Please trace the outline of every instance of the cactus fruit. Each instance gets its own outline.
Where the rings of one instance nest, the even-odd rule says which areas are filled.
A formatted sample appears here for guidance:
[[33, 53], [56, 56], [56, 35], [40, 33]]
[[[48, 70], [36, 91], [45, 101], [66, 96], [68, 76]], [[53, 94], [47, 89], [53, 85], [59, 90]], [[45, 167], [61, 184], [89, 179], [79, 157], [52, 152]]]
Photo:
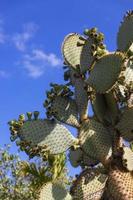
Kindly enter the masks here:
[[[11, 140], [16, 142], [20, 149], [25, 151], [30, 157], [39, 156], [51, 163], [51, 167], [50, 171], [53, 176], [49, 181], [40, 188], [40, 200], [95, 200], [133, 200], [133, 106], [133, 11], [128, 11], [123, 21], [120, 26], [117, 38], [118, 49], [112, 53], [108, 51], [103, 43], [104, 35], [96, 30], [96, 28], [86, 29], [83, 36], [77, 33], [68, 34], [65, 38], [62, 45], [62, 52], [64, 60], [64, 76], [65, 84], [60, 85], [51, 83], [51, 90], [46, 92], [47, 98], [44, 103], [47, 119], [39, 119], [39, 112], [35, 111], [34, 113], [28, 112], [26, 120], [24, 115], [20, 115], [18, 119], [10, 121]], [[66, 157], [66, 151], [69, 151], [67, 155], [72, 166], [81, 168], [81, 172], [72, 183], [70, 190], [71, 196], [64, 186], [66, 182], [61, 177], [65, 165], [64, 160]], [[76, 130], [78, 134], [75, 138], [68, 127], [73, 126]], [[87, 111], [91, 106], [93, 110], [92, 115]], [[63, 181], [59, 183], [59, 177]]]

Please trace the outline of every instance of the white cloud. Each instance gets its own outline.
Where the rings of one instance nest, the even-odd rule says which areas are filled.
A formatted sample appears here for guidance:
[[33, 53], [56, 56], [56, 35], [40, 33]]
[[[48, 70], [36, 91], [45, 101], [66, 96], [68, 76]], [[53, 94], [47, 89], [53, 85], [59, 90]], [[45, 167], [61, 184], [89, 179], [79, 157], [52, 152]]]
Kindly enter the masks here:
[[28, 61], [24, 61], [23, 63], [24, 65], [24, 69], [26, 69], [28, 73], [29, 76], [33, 78], [37, 78], [43, 75], [44, 73], [44, 69], [40, 66], [33, 64], [32, 63]]
[[0, 78], [5, 78], [9, 77], [9, 75], [6, 71], [2, 70], [0, 70]]
[[27, 42], [33, 37], [35, 33], [38, 28], [38, 26], [34, 23], [28, 23], [24, 25], [23, 28], [23, 32], [21, 33], [17, 33], [13, 35], [12, 40], [16, 48], [20, 51], [25, 51], [26, 49]]
[[62, 60], [59, 58], [53, 53], [47, 54], [43, 51], [39, 49], [34, 49], [36, 50], [33, 50], [31, 54], [25, 54], [22, 61], [23, 68], [27, 71], [28, 75], [33, 78], [38, 78], [44, 74], [46, 68], [49, 67], [58, 67], [62, 65]]
[[32, 61], [41, 61], [42, 63], [46, 63], [50, 65], [51, 66], [56, 67], [62, 64], [62, 60], [59, 58], [53, 53], [47, 54], [43, 51], [39, 49], [36, 49], [32, 51], [32, 55], [29, 56], [29, 54], [27, 58]]

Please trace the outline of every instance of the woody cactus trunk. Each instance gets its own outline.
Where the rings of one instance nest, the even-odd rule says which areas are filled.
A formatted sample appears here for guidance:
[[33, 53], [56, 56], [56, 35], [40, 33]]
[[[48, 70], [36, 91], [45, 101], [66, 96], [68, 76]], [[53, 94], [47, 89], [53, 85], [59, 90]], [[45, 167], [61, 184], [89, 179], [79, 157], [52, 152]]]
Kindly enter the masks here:
[[[81, 173], [74, 178], [69, 192], [60, 178], [62, 166], [60, 161], [56, 166], [53, 178], [48, 182], [41, 186], [39, 190], [39, 200], [61, 200], [65, 199], [82, 200], [133, 200], [133, 154], [132, 150], [133, 132], [133, 11], [128, 11], [124, 17], [120, 25], [117, 36], [117, 50], [113, 52], [109, 52], [104, 44], [104, 35], [95, 28], [86, 29], [82, 35], [75, 33], [71, 33], [66, 36], [62, 45], [62, 52], [64, 60], [64, 78], [66, 85], [51, 84], [51, 90], [47, 92], [47, 98], [43, 104], [46, 109], [47, 119], [39, 119], [39, 112], [35, 111], [33, 118], [30, 112], [27, 113], [27, 120], [24, 115], [20, 115], [18, 120], [10, 121], [11, 140], [16, 140], [17, 145], [31, 157], [38, 156], [42, 156], [48, 159], [50, 155], [55, 156], [59, 155], [60, 159], [64, 153], [69, 149], [69, 161], [74, 168], [81, 166]], [[77, 128], [77, 137], [74, 137], [68, 129], [68, 125]], [[94, 114], [90, 117], [88, 111], [88, 106], [91, 106]]]

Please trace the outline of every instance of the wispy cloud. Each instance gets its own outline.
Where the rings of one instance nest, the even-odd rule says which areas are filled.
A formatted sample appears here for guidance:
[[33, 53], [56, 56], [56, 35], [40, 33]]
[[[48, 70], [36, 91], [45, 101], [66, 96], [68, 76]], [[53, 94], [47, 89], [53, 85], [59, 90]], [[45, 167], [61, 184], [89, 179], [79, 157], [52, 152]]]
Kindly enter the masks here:
[[0, 78], [8, 78], [9, 77], [9, 73], [3, 70], [0, 70]]
[[12, 38], [12, 40], [16, 48], [20, 51], [24, 51], [26, 50], [28, 41], [33, 37], [38, 28], [38, 26], [34, 23], [28, 23], [23, 26], [23, 31], [20, 33], [15, 33]]
[[27, 71], [28, 75], [29, 76], [36, 79], [37, 78], [38, 78], [44, 74], [44, 68], [43, 67], [36, 64], [31, 63], [33, 62], [27, 61], [23, 61], [23, 66], [26, 71]]
[[47, 54], [42, 50], [38, 49], [34, 49], [31, 54], [25, 54], [23, 57], [23, 59], [21, 63], [22, 63], [23, 67], [27, 72], [30, 77], [34, 78], [38, 78], [44, 74], [46, 68], [49, 67], [58, 67], [62, 65], [62, 60], [59, 58], [53, 53]]

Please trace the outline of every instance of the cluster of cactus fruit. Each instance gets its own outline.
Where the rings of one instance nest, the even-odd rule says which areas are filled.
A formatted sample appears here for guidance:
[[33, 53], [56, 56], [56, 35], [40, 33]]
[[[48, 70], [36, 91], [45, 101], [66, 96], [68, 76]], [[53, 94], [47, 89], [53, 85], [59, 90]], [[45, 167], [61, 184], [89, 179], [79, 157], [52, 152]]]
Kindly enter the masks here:
[[[104, 44], [104, 35], [95, 28], [85, 30], [83, 35], [72, 33], [66, 36], [62, 45], [62, 52], [64, 60], [64, 80], [67, 82], [63, 85], [51, 84], [51, 90], [47, 92], [47, 99], [44, 103], [47, 119], [39, 119], [39, 112], [35, 111], [32, 118], [32, 113], [27, 113], [27, 120], [24, 115], [20, 115], [18, 120], [10, 121], [11, 139], [12, 141], [16, 140], [17, 145], [31, 157], [38, 156], [42, 156], [48, 159], [50, 155], [55, 156], [64, 154], [69, 149], [69, 160], [72, 166], [75, 167], [81, 166], [82, 172], [74, 178], [69, 193], [60, 179], [58, 174], [49, 182], [40, 188], [40, 193], [39, 200], [93, 200], [133, 200], [133, 153], [132, 149], [133, 137], [133, 11], [128, 11], [124, 17], [119, 29], [117, 37], [117, 50], [114, 52], [109, 52]], [[77, 128], [77, 137], [74, 137], [65, 124]], [[94, 114], [90, 117], [88, 111], [90, 104]], [[60, 161], [59, 163], [55, 171], [60, 167]]]

